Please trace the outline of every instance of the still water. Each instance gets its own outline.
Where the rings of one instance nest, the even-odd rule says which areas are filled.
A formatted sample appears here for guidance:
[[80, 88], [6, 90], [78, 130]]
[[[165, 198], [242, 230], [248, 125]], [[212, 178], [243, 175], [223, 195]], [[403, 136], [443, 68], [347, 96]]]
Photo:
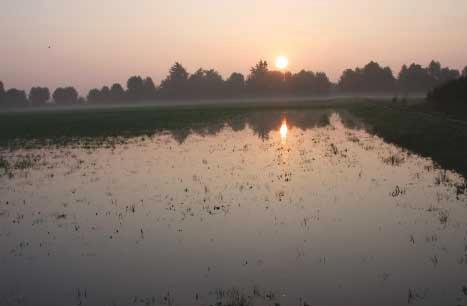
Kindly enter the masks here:
[[463, 305], [467, 303], [467, 200], [462, 188], [465, 180], [455, 173], [438, 168], [431, 160], [420, 157], [368, 133], [367, 128], [349, 115], [330, 112], [296, 113], [259, 114], [252, 120], [240, 120], [213, 127], [207, 125], [188, 131], [171, 131], [90, 147], [47, 147], [26, 150], [2, 151], [2, 158], [17, 166], [0, 177], [0, 305], [213, 305], [217, 303], [239, 305]]

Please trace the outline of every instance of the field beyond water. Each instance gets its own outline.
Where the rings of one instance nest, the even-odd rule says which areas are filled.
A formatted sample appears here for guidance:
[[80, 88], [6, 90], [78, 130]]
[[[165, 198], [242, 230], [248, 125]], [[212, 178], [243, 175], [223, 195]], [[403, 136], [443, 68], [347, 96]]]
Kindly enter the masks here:
[[467, 125], [460, 116], [453, 118], [436, 112], [422, 100], [403, 102], [369, 99], [338, 99], [334, 100], [191, 106], [131, 106], [0, 113], [0, 305], [74, 305], [215, 306], [342, 305], [465, 305], [467, 301]]

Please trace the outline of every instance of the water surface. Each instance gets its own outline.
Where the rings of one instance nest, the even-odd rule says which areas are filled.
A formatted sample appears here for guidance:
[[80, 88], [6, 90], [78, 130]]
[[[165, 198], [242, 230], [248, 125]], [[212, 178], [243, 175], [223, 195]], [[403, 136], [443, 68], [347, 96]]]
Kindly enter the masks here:
[[429, 159], [420, 157], [370, 134], [371, 129], [348, 114], [328, 111], [259, 113], [221, 124], [196, 126], [192, 129], [161, 132], [151, 136], [112, 141], [93, 146], [65, 146], [1, 152], [2, 158], [12, 165], [0, 178], [0, 305], [186, 305], [239, 304], [243, 301], [257, 305], [399, 305], [410, 303], [424, 305], [455, 305], [467, 303], [467, 212], [464, 179], [456, 173], [439, 168]]

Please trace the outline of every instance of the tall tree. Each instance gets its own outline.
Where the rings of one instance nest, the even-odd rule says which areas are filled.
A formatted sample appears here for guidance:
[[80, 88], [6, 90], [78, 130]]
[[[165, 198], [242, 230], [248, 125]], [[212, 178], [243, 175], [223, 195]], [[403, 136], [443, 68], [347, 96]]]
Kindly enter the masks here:
[[44, 87], [32, 87], [30, 91], [29, 96], [29, 100], [31, 105], [34, 106], [41, 106], [45, 105], [50, 98], [50, 92], [48, 88]]
[[96, 104], [101, 102], [100, 90], [95, 88], [90, 90], [87, 96], [87, 102], [91, 104]]
[[255, 93], [263, 93], [267, 92], [270, 87], [268, 78], [269, 72], [268, 65], [267, 61], [260, 60], [255, 66], [250, 69], [250, 73], [247, 79], [246, 84], [248, 91]]
[[116, 83], [112, 85], [110, 91], [110, 95], [112, 102], [118, 103], [124, 101], [125, 99], [125, 92], [123, 88], [119, 83]]
[[339, 81], [338, 85], [341, 90], [345, 92], [376, 93], [382, 93], [393, 92], [396, 87], [396, 80], [393, 75], [392, 70], [388, 67], [382, 67], [377, 63], [372, 61], [362, 68], [357, 68], [354, 70], [348, 69], [344, 71]]
[[427, 69], [428, 74], [430, 75], [433, 80], [433, 85], [438, 82], [442, 79], [442, 68], [440, 62], [432, 60], [428, 66]]
[[462, 76], [464, 77], [467, 77], [467, 66], [465, 67], [464, 68], [462, 72]]
[[362, 90], [362, 84], [363, 82], [362, 75], [359, 68], [358, 67], [355, 71], [351, 69], [346, 69], [342, 74], [338, 83], [338, 85], [339, 89], [343, 92], [358, 92]]
[[148, 77], [143, 81], [143, 93], [144, 99], [151, 100], [152, 100], [156, 97], [157, 91], [153, 81], [152, 78]]
[[216, 71], [212, 69], [206, 70], [200, 68], [193, 74], [189, 77], [188, 82], [188, 89], [190, 96], [198, 98], [203, 97], [217, 97], [222, 95], [224, 87], [224, 82], [221, 75]]
[[222, 95], [224, 87], [224, 81], [222, 77], [219, 73], [219, 72], [213, 69], [210, 69], [205, 71], [205, 78], [208, 96], [218, 96]]
[[450, 113], [456, 113], [464, 111], [467, 107], [467, 77], [464, 77], [456, 79], [447, 82], [435, 88], [430, 91], [427, 97], [429, 101], [434, 102], [435, 107], [440, 111], [444, 111]]
[[4, 103], [5, 95], [5, 91], [3, 83], [0, 80], [0, 108]]
[[57, 88], [54, 92], [52, 96], [56, 104], [64, 105], [75, 104], [78, 102], [78, 93], [74, 87], [67, 87], [63, 88]]
[[230, 95], [230, 96], [243, 94], [245, 87], [245, 79], [243, 75], [243, 74], [233, 72], [230, 76], [225, 82], [225, 88], [226, 94]]
[[328, 78], [326, 74], [322, 72], [317, 72], [316, 74], [312, 71], [307, 71], [303, 70], [298, 73], [293, 75], [291, 81], [291, 89], [294, 93], [301, 94], [319, 94], [328, 93], [331, 87], [331, 83]]
[[418, 64], [413, 63], [408, 68], [405, 64], [402, 67], [398, 77], [398, 85], [400, 90], [406, 93], [413, 92], [425, 93], [431, 89], [449, 81], [457, 78], [461, 75], [458, 70], [447, 68], [449, 67], [444, 67], [437, 61], [432, 60], [429, 65], [425, 68]]
[[28, 105], [28, 100], [25, 91], [12, 88], [5, 92], [5, 103], [7, 106], [14, 107], [23, 107]]
[[315, 89], [314, 93], [321, 94], [329, 93], [330, 89], [331, 91], [332, 84], [325, 72], [317, 72], [315, 75]]
[[416, 92], [427, 92], [432, 85], [433, 87], [433, 79], [429, 73], [428, 69], [425, 69], [420, 65], [413, 63], [408, 67], [404, 64], [398, 76], [399, 89], [405, 93]]
[[108, 86], [103, 86], [100, 92], [100, 97], [101, 103], [110, 103], [111, 101], [111, 97], [110, 90]]
[[139, 76], [134, 76], [129, 78], [127, 82], [128, 98], [132, 101], [139, 101], [143, 99], [144, 97], [144, 83], [143, 79]]
[[168, 76], [161, 82], [161, 92], [164, 96], [173, 97], [182, 97], [187, 95], [187, 90], [189, 85], [188, 82], [188, 78], [189, 74], [186, 70], [180, 63], [177, 62], [170, 68]]

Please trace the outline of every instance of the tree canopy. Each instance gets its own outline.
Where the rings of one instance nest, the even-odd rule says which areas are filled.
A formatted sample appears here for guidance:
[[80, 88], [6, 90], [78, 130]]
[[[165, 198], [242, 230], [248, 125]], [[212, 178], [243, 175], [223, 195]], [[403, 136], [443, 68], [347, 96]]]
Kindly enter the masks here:
[[445, 111], [456, 111], [460, 106], [463, 110], [467, 110], [467, 76], [463, 76], [463, 77], [453, 80], [447, 82], [435, 88], [429, 92], [427, 97], [429, 101], [433, 102], [438, 110]]
[[32, 106], [42, 106], [46, 104], [50, 99], [50, 92], [48, 88], [46, 87], [32, 87], [29, 93], [29, 101]]
[[187, 97], [188, 81], [189, 74], [186, 70], [180, 63], [176, 62], [170, 69], [168, 75], [161, 83], [160, 89], [163, 96], [168, 97]]
[[396, 91], [396, 81], [393, 75], [392, 70], [388, 67], [382, 67], [377, 63], [372, 61], [362, 68], [356, 68], [355, 70], [349, 69], [344, 71], [338, 83], [338, 87], [342, 92], [373, 93], [378, 93], [385, 92], [390, 93]]
[[424, 68], [420, 65], [413, 63], [408, 68], [405, 64], [399, 73], [398, 80], [399, 90], [405, 93], [416, 92], [425, 92], [448, 81], [458, 78], [460, 75], [458, 70], [453, 70], [446, 67], [442, 68], [440, 62], [432, 61], [428, 66]]
[[[92, 89], [88, 93], [86, 99], [80, 97], [75, 88], [71, 87], [57, 88], [52, 95], [52, 102], [62, 105], [68, 105], [78, 103], [100, 104], [131, 103], [160, 99], [199, 98], [213, 98], [272, 95], [280, 94], [295, 95], [325, 95], [331, 93], [392, 94], [426, 93], [462, 76], [467, 76], [467, 65], [461, 73], [457, 70], [444, 67], [437, 61], [432, 61], [425, 67], [415, 63], [402, 66], [396, 78], [390, 68], [382, 66], [376, 62], [372, 61], [362, 67], [344, 70], [336, 84], [332, 83], [324, 72], [317, 72], [303, 69], [296, 73], [285, 71], [270, 70], [267, 60], [259, 60], [251, 69], [247, 76], [234, 71], [225, 81], [217, 70], [200, 68], [191, 75], [179, 61], [171, 66], [166, 77], [162, 80], [159, 86], [155, 84], [151, 77], [133, 76], [128, 79], [125, 88], [119, 83]], [[7, 91], [0, 81], [0, 106], [17, 107], [30, 105], [41, 106], [47, 103], [50, 99], [50, 91], [45, 87], [32, 87], [27, 98], [23, 91], [12, 88]]]
[[63, 87], [65, 88], [58, 87], [54, 92], [52, 96], [56, 104], [63, 105], [77, 104], [78, 102], [78, 93], [74, 87]]
[[0, 108], [4, 103], [5, 95], [5, 91], [3, 83], [0, 80]]
[[12, 88], [12, 89], [7, 90], [5, 94], [5, 102], [7, 106], [12, 107], [23, 107], [29, 105], [28, 100], [25, 91]]

